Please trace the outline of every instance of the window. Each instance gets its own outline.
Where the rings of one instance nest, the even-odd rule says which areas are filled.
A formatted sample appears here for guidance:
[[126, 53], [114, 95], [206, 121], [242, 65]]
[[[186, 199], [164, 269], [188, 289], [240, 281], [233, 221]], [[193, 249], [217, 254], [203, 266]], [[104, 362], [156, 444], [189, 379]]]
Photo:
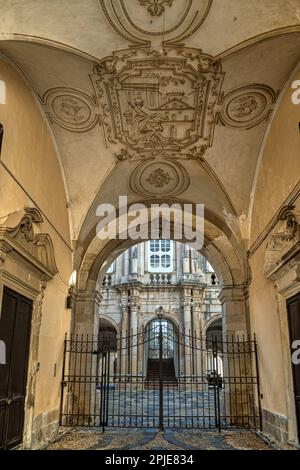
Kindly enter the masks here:
[[173, 245], [172, 241], [168, 240], [151, 240], [149, 243], [149, 271], [154, 272], [169, 272], [173, 271]]
[[113, 262], [107, 270], [106, 272], [107, 274], [109, 273], [113, 273], [115, 270], [115, 262]]
[[6, 102], [6, 89], [5, 82], [2, 80], [0, 80], [0, 104], [5, 104]]

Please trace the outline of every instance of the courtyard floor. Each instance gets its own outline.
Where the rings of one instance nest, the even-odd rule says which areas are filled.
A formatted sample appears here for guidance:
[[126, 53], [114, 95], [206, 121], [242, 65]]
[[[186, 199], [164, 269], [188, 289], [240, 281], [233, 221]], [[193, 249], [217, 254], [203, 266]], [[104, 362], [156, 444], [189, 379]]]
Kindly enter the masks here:
[[119, 429], [107, 430], [103, 433], [97, 430], [75, 429], [71, 429], [69, 432], [64, 432], [57, 440], [46, 447], [47, 450], [271, 450], [275, 449], [254, 432], [246, 431], [222, 431], [221, 433], [209, 431], [189, 430], [173, 430], [159, 431], [152, 429]]

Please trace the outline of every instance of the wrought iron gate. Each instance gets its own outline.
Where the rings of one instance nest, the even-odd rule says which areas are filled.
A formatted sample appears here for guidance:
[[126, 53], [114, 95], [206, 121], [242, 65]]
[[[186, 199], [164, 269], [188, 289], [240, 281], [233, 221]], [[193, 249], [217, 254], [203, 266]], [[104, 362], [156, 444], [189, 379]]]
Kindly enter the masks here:
[[102, 335], [97, 341], [92, 337], [75, 336], [65, 340], [61, 401], [61, 425], [68, 426], [113, 427], [130, 427], [219, 429], [230, 428], [257, 429], [261, 427], [256, 341], [246, 338], [221, 340], [216, 337], [210, 340], [190, 334], [179, 333], [172, 324], [162, 319], [156, 319], [140, 334], [125, 334], [121, 338]]

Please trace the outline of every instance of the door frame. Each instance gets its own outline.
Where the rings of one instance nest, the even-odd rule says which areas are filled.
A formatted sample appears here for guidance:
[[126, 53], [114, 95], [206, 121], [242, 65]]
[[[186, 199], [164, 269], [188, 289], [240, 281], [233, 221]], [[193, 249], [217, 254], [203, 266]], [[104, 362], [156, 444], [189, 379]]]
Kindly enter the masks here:
[[0, 316], [1, 312], [4, 286], [9, 288], [32, 301], [32, 311], [26, 389], [23, 434], [22, 448], [31, 448], [34, 413], [34, 401], [37, 375], [39, 367], [38, 362], [38, 353], [42, 315], [43, 300], [47, 284], [55, 275], [58, 271], [55, 262], [53, 245], [50, 236], [36, 229], [37, 224], [43, 224], [43, 219], [39, 210], [35, 208], [26, 208], [20, 211], [9, 214], [5, 220], [4, 225], [0, 225]]
[[[4, 295], [4, 291], [7, 290], [8, 295], [18, 299], [23, 298], [26, 302], [26, 303], [30, 304], [31, 309], [30, 314], [30, 321], [28, 335], [26, 343], [26, 352], [27, 350], [25, 366], [26, 368], [26, 373], [24, 391], [24, 404], [23, 408], [22, 431], [22, 439], [21, 443], [15, 445], [11, 448], [16, 448], [23, 444], [23, 439], [25, 423], [25, 413], [26, 407], [27, 389], [28, 379], [29, 361], [30, 355], [31, 333], [32, 323], [33, 305], [33, 301], [26, 296], [18, 292], [14, 289], [12, 289], [6, 285], [3, 285], [1, 295], [0, 313], [0, 317], [1, 317], [3, 297]], [[13, 355], [13, 350], [12, 353]]]
[[288, 443], [295, 445], [299, 445], [300, 441], [299, 442], [297, 419], [295, 402], [291, 356], [290, 343], [290, 337], [287, 302], [298, 294], [300, 293], [300, 280], [291, 279], [292, 271], [291, 271], [281, 278], [276, 281], [277, 294], [276, 294], [278, 306], [277, 314], [279, 318], [279, 324], [281, 340], [282, 358], [282, 364], [284, 373], [284, 377], [286, 410], [286, 414], [288, 418]]
[[37, 363], [37, 358], [40, 324], [37, 328], [37, 322], [40, 323], [41, 311], [41, 299], [43, 295], [44, 287], [42, 287], [41, 291], [37, 291], [29, 286], [23, 286], [21, 280], [16, 279], [13, 281], [8, 279], [6, 273], [2, 273], [3, 283], [0, 279], [0, 313], [1, 315], [4, 287], [8, 288], [32, 301], [32, 307], [31, 324], [28, 349], [27, 375], [26, 382], [24, 406], [23, 437], [21, 446], [30, 447], [31, 439], [31, 432], [33, 424], [34, 408], [34, 402], [33, 398], [35, 394]]
[[[295, 414], [296, 428], [298, 439], [298, 443], [300, 439], [300, 414], [298, 417], [297, 414], [296, 404], [295, 391], [295, 378], [293, 370], [292, 362], [292, 358], [291, 347], [290, 349], [290, 356], [291, 372], [292, 378], [293, 392], [294, 406]], [[300, 314], [300, 290], [297, 294], [287, 299], [286, 303], [287, 309], [288, 329], [289, 341], [289, 345], [291, 345], [291, 329], [289, 313], [289, 307], [288, 309], [289, 304], [293, 302], [294, 300], [298, 298], [299, 300], [299, 316]]]

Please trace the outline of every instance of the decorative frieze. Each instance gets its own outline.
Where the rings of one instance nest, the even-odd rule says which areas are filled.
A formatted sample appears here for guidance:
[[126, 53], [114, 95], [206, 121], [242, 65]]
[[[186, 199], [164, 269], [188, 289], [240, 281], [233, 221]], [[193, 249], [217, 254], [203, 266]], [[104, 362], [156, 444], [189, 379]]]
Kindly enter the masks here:
[[36, 274], [39, 279], [46, 281], [52, 278], [58, 272], [55, 261], [53, 245], [49, 234], [35, 233], [34, 225], [43, 223], [42, 217], [38, 209], [26, 208], [23, 210], [12, 213], [7, 216], [0, 219], [0, 254], [8, 253], [10, 257], [14, 257], [19, 263], [27, 267]]

